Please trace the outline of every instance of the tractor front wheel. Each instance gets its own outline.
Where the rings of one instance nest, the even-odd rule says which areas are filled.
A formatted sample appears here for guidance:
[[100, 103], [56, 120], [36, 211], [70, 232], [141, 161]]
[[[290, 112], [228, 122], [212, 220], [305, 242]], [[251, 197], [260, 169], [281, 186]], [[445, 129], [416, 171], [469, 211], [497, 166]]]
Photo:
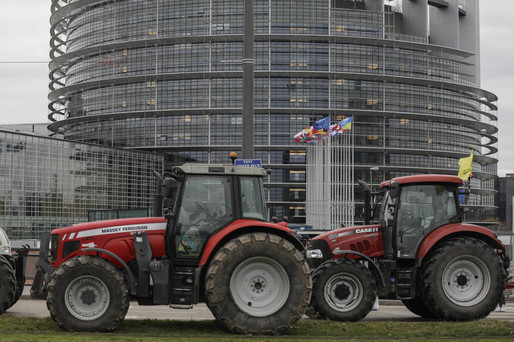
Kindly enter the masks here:
[[208, 268], [206, 278], [206, 290], [207, 304], [217, 320], [232, 332], [242, 334], [270, 334], [277, 335], [284, 332], [300, 319], [305, 312], [310, 300], [312, 285], [308, 266], [301, 252], [286, 240], [274, 234], [258, 233], [250, 233], [235, 238], [223, 246], [216, 254]]
[[358, 321], [364, 318], [371, 310], [376, 299], [377, 291], [374, 277], [368, 269], [359, 262], [351, 259], [338, 258], [327, 261], [318, 267], [313, 276], [313, 286], [312, 305], [315, 311], [323, 318], [341, 321]]
[[53, 274], [47, 288], [47, 306], [54, 321], [62, 328], [72, 331], [112, 331], [122, 322], [129, 308], [129, 298], [128, 289], [122, 274], [115, 266], [103, 259], [91, 256], [80, 256], [64, 262]]

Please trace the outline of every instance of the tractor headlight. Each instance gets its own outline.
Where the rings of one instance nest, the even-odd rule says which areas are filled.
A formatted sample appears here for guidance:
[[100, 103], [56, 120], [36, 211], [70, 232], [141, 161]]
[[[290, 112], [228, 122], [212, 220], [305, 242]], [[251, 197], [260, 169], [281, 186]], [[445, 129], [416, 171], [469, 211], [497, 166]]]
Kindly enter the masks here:
[[322, 249], [314, 249], [310, 250], [307, 250], [306, 253], [306, 258], [311, 259], [318, 259], [323, 258], [323, 252], [320, 250]]
[[[50, 256], [49, 260], [52, 261], [56, 261], [57, 259], [57, 253], [59, 241], [59, 235], [57, 234], [52, 234], [50, 238], [50, 244], [49, 246]], [[43, 247], [44, 246], [40, 247], [43, 248]]]
[[0, 246], [0, 255], [11, 255], [11, 250], [10, 246], [6, 245], [8, 246]]

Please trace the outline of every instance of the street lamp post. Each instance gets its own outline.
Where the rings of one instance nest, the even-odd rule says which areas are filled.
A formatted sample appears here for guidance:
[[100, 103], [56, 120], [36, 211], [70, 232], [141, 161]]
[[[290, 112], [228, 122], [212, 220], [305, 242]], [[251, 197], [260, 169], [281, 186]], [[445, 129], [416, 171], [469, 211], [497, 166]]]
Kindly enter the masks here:
[[242, 117], [242, 157], [245, 159], [252, 159], [254, 155], [254, 134], [253, 130], [254, 122], [254, 110], [253, 105], [254, 93], [254, 55], [253, 51], [254, 45], [254, 39], [253, 0], [244, 0], [244, 25], [243, 48], [243, 64]]

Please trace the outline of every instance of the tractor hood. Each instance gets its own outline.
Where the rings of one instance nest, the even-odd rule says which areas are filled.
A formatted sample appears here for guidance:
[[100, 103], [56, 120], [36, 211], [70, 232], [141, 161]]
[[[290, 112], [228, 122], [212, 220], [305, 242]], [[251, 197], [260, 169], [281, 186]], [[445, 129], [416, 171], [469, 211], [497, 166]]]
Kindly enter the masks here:
[[375, 233], [381, 230], [381, 226], [377, 224], [373, 225], [367, 225], [363, 226], [347, 227], [329, 231], [319, 235], [312, 240], [321, 239], [329, 241], [335, 242], [343, 237], [347, 237], [356, 234], [366, 234]]
[[[59, 265], [64, 261], [75, 256], [88, 249], [90, 254], [92, 255], [101, 250], [107, 250], [115, 254], [124, 260], [130, 260], [135, 258], [134, 243], [134, 234], [137, 232], [146, 232], [155, 256], [161, 256], [165, 254], [164, 240], [164, 236], [167, 223], [167, 219], [160, 217], [147, 217], [143, 218], [135, 218], [100, 221], [76, 224], [69, 227], [52, 229], [50, 241], [51, 266]], [[121, 267], [117, 260], [106, 257], [106, 259], [114, 263], [116, 266]]]
[[346, 254], [352, 254], [348, 251], [353, 251], [364, 254], [370, 257], [377, 257], [383, 255], [382, 242], [382, 227], [377, 224], [375, 225], [369, 225], [343, 228], [326, 232], [315, 237], [308, 242], [306, 255], [312, 265], [317, 265], [321, 262], [330, 259], [339, 255], [342, 257]]
[[69, 239], [78, 239], [88, 237], [110, 235], [114, 234], [133, 233], [139, 231], [143, 231], [164, 230], [166, 226], [166, 219], [161, 217], [146, 217], [142, 218], [138, 218], [120, 219], [100, 221], [90, 222], [75, 224], [69, 227], [59, 228], [52, 230], [52, 234], [60, 234], [62, 240]]

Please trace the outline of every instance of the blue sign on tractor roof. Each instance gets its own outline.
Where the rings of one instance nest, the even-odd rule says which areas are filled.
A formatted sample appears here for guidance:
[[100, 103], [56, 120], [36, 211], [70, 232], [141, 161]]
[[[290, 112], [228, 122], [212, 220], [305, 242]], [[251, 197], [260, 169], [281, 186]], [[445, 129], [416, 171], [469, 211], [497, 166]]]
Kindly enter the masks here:
[[261, 159], [236, 159], [234, 165], [236, 166], [251, 167], [255, 167], [262, 168], [262, 163]]

